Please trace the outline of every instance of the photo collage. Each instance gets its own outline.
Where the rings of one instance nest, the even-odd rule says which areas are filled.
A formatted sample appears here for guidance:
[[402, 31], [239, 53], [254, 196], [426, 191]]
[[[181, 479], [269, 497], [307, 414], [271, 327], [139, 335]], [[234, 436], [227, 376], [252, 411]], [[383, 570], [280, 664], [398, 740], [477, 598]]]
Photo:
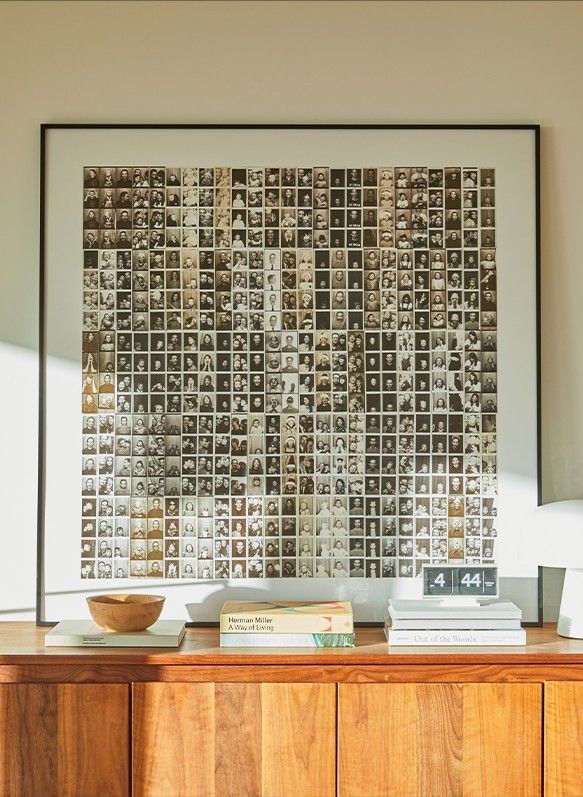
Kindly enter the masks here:
[[497, 311], [496, 190], [494, 169], [471, 166], [263, 166], [259, 167], [95, 165], [83, 169], [81, 397], [81, 577], [87, 579], [414, 578], [425, 563], [495, 564], [497, 500]]

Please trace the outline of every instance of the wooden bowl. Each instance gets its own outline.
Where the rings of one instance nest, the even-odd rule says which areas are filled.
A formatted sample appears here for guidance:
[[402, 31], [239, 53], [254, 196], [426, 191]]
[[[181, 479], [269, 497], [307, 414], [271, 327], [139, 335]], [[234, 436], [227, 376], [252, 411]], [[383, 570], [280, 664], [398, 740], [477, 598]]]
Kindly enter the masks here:
[[108, 594], [87, 597], [88, 608], [94, 621], [101, 627], [107, 630], [123, 632], [141, 631], [146, 629], [159, 619], [165, 599], [163, 596], [143, 594]]

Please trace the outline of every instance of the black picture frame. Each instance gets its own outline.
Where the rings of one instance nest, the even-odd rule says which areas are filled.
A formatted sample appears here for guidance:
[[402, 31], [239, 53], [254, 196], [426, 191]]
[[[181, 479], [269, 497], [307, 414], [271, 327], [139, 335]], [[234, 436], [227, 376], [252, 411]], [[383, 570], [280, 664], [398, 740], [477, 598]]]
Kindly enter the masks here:
[[[239, 123], [195, 124], [191, 123], [171, 124], [143, 123], [42, 123], [40, 127], [39, 270], [39, 354], [38, 367], [39, 389], [38, 418], [38, 455], [36, 591], [36, 625], [41, 626], [53, 626], [55, 621], [46, 620], [44, 608], [45, 582], [44, 576], [45, 550], [46, 448], [46, 374], [47, 352], [46, 325], [46, 236], [47, 186], [46, 179], [47, 157], [47, 138], [50, 131], [61, 130], [274, 130], [351, 130], [472, 131], [531, 131], [535, 138], [535, 238], [536, 348], [536, 418], [537, 482], [538, 504], [542, 504], [541, 463], [541, 241], [540, 151], [541, 129], [539, 124], [300, 124], [264, 123], [257, 124]], [[537, 583], [538, 617], [537, 622], [524, 622], [524, 626], [541, 626], [543, 622], [543, 568], [539, 566]], [[362, 622], [361, 626], [378, 626], [377, 622]], [[190, 626], [199, 624], [190, 621]], [[199, 625], [210, 625], [206, 622]]]

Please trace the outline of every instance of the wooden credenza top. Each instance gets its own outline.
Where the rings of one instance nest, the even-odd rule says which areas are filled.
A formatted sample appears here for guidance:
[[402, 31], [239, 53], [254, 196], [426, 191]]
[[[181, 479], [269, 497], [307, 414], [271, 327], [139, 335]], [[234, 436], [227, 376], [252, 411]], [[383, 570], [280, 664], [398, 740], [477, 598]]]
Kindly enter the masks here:
[[438, 665], [530, 665], [549, 666], [560, 665], [583, 666], [583, 641], [558, 637], [554, 623], [527, 630], [527, 646], [518, 647], [388, 647], [382, 628], [357, 628], [357, 643], [355, 648], [299, 648], [277, 649], [265, 648], [243, 649], [219, 647], [219, 630], [215, 627], [188, 628], [180, 649], [140, 648], [86, 648], [44, 647], [44, 635], [50, 629], [37, 627], [31, 622], [2, 622], [0, 626], [0, 665], [50, 665], [80, 663], [84, 665], [110, 665], [159, 666], [165, 665], [239, 667], [301, 665], [316, 666], [339, 665], [359, 666]]

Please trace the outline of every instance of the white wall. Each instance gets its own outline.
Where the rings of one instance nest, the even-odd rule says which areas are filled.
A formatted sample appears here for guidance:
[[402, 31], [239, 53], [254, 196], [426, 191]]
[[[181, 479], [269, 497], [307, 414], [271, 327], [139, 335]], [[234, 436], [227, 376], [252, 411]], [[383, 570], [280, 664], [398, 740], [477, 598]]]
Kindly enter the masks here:
[[[580, 420], [580, 398], [583, 394], [583, 315], [580, 310], [583, 281], [580, 238], [583, 182], [581, 80], [583, 76], [583, 3], [559, 2], [104, 2], [4, 2], [0, 4], [0, 172], [4, 181], [0, 195], [0, 374], [0, 472], [3, 548], [9, 557], [0, 586], [0, 617], [30, 616], [34, 605], [36, 497], [36, 368], [38, 280], [39, 123], [44, 122], [297, 122], [540, 123], [542, 127], [543, 492], [545, 501], [583, 496], [583, 424]], [[547, 599], [551, 615], [561, 583], [556, 572], [549, 572]]]

